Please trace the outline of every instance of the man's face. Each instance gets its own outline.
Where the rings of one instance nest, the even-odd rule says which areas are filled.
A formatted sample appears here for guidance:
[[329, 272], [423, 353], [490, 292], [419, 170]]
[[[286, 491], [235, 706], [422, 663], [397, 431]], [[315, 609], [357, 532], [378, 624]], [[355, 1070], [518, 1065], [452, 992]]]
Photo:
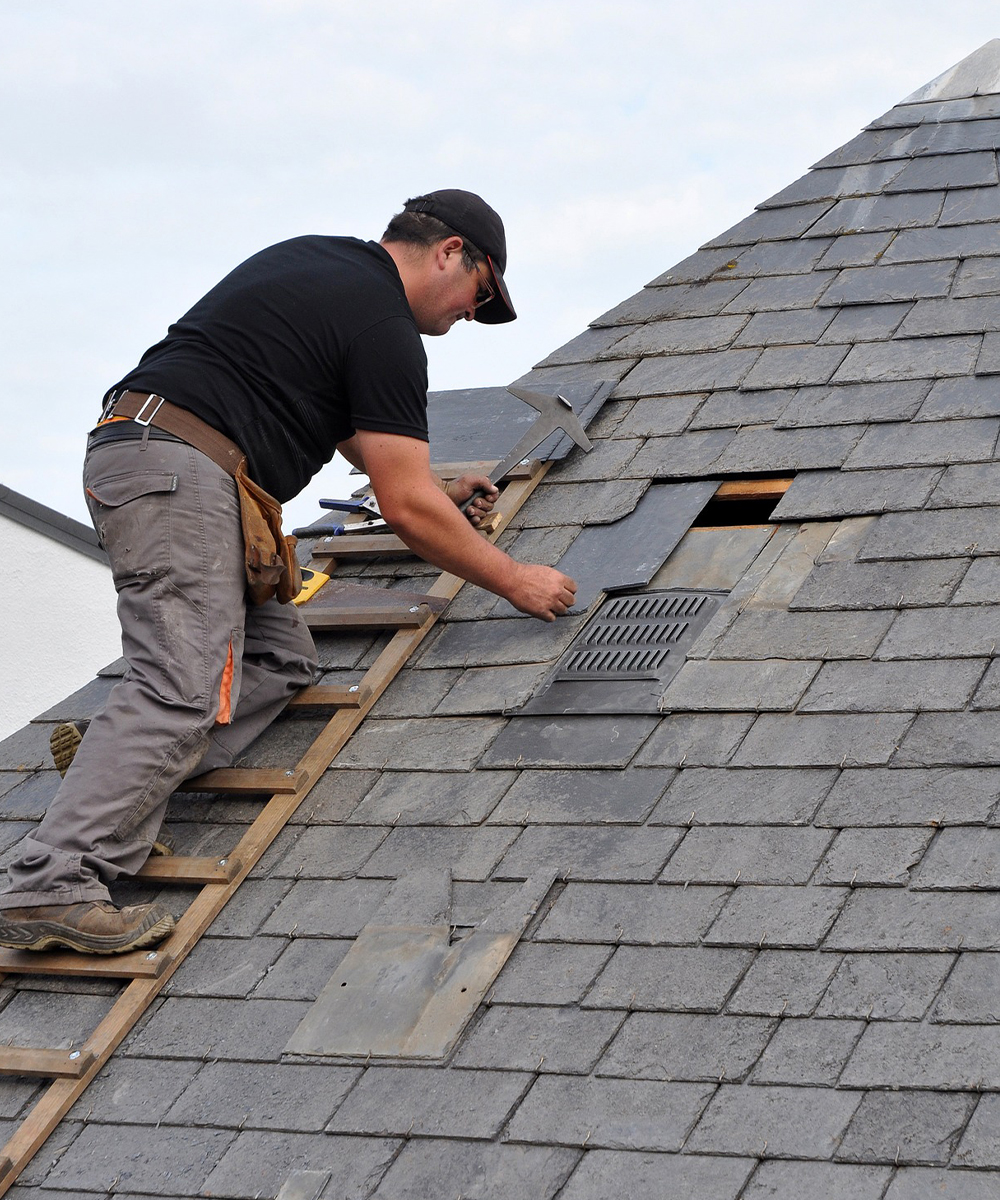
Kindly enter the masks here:
[[423, 335], [438, 336], [446, 334], [459, 319], [473, 320], [477, 299], [483, 287], [479, 271], [467, 270], [463, 260], [461, 242], [456, 249], [443, 242], [435, 255], [429, 282], [414, 313], [418, 329]]

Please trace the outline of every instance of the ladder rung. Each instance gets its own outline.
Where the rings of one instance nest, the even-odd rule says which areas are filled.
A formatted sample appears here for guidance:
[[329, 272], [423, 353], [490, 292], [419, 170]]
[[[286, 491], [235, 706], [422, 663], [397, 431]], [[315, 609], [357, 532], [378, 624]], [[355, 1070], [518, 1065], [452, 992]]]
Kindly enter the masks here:
[[299, 770], [232, 768], [222, 768], [203, 773], [185, 781], [177, 790], [185, 792], [214, 792], [232, 794], [293, 794], [305, 783], [305, 772]]
[[307, 626], [311, 629], [352, 629], [420, 628], [435, 615], [426, 603], [402, 607], [382, 606], [350, 606], [323, 608], [312, 610], [304, 606], [302, 611]]
[[8, 949], [0, 949], [0, 973], [119, 978], [158, 978], [171, 960], [171, 956], [162, 950], [140, 950], [118, 955], [105, 955], [87, 954], [70, 951], [42, 951], [38, 952]]
[[94, 1060], [94, 1052], [84, 1050], [74, 1051], [59, 1049], [43, 1049], [28, 1047], [0, 1047], [0, 1075], [21, 1075], [26, 1076], [79, 1078]]
[[403, 557], [414, 556], [414, 552], [396, 535], [387, 533], [379, 535], [341, 535], [321, 540], [311, 549], [311, 556], [316, 559], [325, 559], [329, 558], [344, 559], [389, 555], [395, 557]]
[[184, 884], [201, 884], [228, 883], [234, 878], [242, 864], [236, 856], [217, 858], [173, 855], [161, 857], [150, 857], [139, 871], [132, 878]]
[[303, 688], [288, 703], [288, 707], [332, 707], [355, 708], [360, 707], [370, 696], [370, 688], [362, 682], [350, 687], [335, 685], [316, 685]]

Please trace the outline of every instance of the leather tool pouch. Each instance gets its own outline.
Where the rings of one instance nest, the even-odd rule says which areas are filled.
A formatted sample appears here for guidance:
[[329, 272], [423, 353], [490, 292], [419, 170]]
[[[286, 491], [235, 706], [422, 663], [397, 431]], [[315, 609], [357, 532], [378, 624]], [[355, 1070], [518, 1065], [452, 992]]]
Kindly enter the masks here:
[[240, 463], [234, 474], [239, 496], [245, 548], [245, 560], [248, 591], [254, 605], [264, 604], [274, 595], [280, 603], [289, 603], [302, 588], [301, 571], [295, 555], [296, 537], [283, 535], [281, 524], [281, 505], [246, 475], [244, 463]]

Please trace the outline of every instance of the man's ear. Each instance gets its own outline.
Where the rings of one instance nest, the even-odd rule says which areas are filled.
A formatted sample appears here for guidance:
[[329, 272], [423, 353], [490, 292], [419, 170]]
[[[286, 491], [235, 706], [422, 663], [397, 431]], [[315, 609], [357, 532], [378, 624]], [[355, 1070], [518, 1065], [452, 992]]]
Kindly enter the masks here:
[[448, 260], [456, 254], [461, 255], [464, 244], [462, 238], [456, 235], [452, 235], [436, 244], [435, 260], [438, 267], [443, 270], [447, 268]]

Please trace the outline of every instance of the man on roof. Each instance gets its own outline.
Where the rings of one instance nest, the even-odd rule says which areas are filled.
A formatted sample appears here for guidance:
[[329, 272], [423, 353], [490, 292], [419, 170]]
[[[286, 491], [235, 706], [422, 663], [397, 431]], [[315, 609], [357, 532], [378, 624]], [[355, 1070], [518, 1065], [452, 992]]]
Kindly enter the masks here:
[[431, 472], [426, 417], [427, 359], [420, 335], [443, 336], [461, 319], [499, 324], [516, 318], [504, 279], [506, 245], [503, 224], [495, 211], [474, 193], [449, 188], [409, 200], [378, 242], [310, 235], [272, 246], [239, 265], [177, 322], [106, 395], [103, 417], [89, 438], [83, 478], [92, 520], [113, 567], [128, 670], [80, 741], [70, 733], [71, 765], [42, 822], [19, 846], [0, 900], [0, 945], [35, 950], [56, 947], [111, 954], [157, 944], [173, 929], [173, 917], [160, 903], [116, 908], [106, 884], [138, 870], [151, 852], [170, 853], [161, 825], [169, 797], [191, 774], [225, 766], [269, 724], [298, 689], [311, 683], [318, 663], [311, 637], [294, 604], [297, 569], [267, 513], [296, 494], [337, 450], [369, 477], [382, 513], [393, 529], [423, 559], [506, 598], [521, 611], [550, 622], [572, 606], [576, 584], [556, 569], [514, 561], [474, 530], [498, 494], [487, 478], [469, 474], [446, 485]]

